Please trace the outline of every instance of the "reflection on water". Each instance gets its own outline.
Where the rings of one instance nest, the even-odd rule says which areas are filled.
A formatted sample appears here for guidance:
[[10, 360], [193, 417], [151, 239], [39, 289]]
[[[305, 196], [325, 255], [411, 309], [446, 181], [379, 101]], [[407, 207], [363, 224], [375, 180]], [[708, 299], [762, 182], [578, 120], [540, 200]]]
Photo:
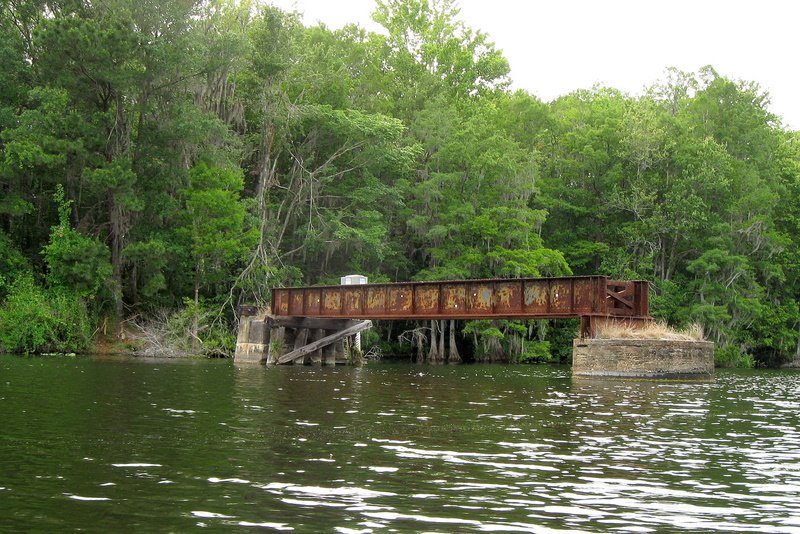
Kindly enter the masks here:
[[572, 379], [569, 368], [514, 366], [418, 366], [371, 364], [364, 368], [236, 368], [228, 362], [1, 358], [0, 363], [0, 530], [114, 529], [165, 530], [246, 527], [295, 532], [608, 532], [721, 531], [800, 532], [800, 372], [721, 372], [712, 383]]

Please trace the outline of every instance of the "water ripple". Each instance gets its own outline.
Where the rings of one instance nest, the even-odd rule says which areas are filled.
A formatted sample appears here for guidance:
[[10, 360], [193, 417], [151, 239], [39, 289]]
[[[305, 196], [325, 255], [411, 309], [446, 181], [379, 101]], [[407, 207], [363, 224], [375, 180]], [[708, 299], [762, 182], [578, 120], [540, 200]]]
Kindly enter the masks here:
[[114, 530], [122, 519], [131, 530], [185, 531], [202, 526], [219, 530], [255, 528], [279, 531], [361, 533], [382, 532], [638, 532], [705, 531], [800, 533], [800, 373], [785, 372], [720, 372], [712, 383], [573, 380], [566, 368], [491, 366], [425, 367], [371, 364], [364, 368], [283, 367], [243, 369], [217, 363], [59, 362], [0, 358], [5, 385], [0, 395], [3, 431], [0, 437], [0, 506], [14, 513], [0, 517], [0, 531]]

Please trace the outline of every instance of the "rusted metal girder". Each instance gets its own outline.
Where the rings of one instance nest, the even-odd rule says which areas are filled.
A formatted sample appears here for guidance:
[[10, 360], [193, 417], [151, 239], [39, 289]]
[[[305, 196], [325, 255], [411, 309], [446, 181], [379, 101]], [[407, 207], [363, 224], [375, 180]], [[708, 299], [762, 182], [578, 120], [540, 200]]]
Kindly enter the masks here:
[[586, 329], [591, 328], [592, 318], [610, 317], [643, 320], [649, 319], [648, 281], [613, 281], [604, 276], [583, 276], [579, 277], [505, 279], [374, 284], [286, 288], [273, 288], [272, 293], [272, 315], [279, 316], [366, 319], [533, 319], [582, 317], [586, 319]]

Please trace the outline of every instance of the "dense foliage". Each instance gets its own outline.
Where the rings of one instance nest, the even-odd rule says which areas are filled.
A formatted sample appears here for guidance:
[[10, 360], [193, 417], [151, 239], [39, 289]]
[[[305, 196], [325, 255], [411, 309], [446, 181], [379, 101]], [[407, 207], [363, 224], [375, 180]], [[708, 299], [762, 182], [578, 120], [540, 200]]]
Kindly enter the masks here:
[[[579, 90], [549, 103], [510, 88], [509, 64], [485, 34], [462, 25], [452, 0], [377, 0], [374, 18], [386, 31], [375, 35], [355, 26], [333, 31], [323, 26], [303, 27], [298, 15], [267, 6], [224, 0], [1, 0], [0, 7], [0, 351], [83, 350], [109, 324], [124, 336], [126, 322], [174, 311], [196, 351], [207, 341], [219, 352], [238, 303], [268, 304], [268, 287], [283, 284], [333, 282], [352, 271], [368, 275], [372, 281], [597, 274], [653, 280], [653, 314], [678, 326], [699, 321], [720, 348], [720, 363], [778, 365], [800, 354], [800, 246], [800, 139], [769, 112], [767, 96], [753, 83], [730, 80], [708, 67], [693, 75], [672, 70], [643, 96], [633, 97], [603, 86]], [[494, 322], [407, 325], [421, 358], [444, 359], [445, 331], [451, 332], [448, 356], [529, 361], [562, 360], [571, 325]], [[386, 324], [381, 339], [396, 340], [397, 327]]]

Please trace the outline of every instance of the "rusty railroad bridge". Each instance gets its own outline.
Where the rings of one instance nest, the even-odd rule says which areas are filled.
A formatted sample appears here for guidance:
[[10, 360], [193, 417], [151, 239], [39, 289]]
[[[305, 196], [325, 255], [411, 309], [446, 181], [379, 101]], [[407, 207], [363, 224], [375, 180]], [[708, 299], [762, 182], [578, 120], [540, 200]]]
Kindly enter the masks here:
[[555, 319], [580, 318], [580, 338], [592, 336], [599, 321], [613, 320], [639, 323], [649, 321], [649, 283], [645, 281], [624, 281], [612, 280], [605, 276], [579, 276], [575, 277], [492, 279], [453, 281], [390, 283], [284, 288], [272, 288], [272, 311], [264, 316], [247, 317], [241, 322], [237, 345], [236, 360], [269, 363], [310, 362], [336, 362], [336, 343], [371, 326], [371, 320]]

